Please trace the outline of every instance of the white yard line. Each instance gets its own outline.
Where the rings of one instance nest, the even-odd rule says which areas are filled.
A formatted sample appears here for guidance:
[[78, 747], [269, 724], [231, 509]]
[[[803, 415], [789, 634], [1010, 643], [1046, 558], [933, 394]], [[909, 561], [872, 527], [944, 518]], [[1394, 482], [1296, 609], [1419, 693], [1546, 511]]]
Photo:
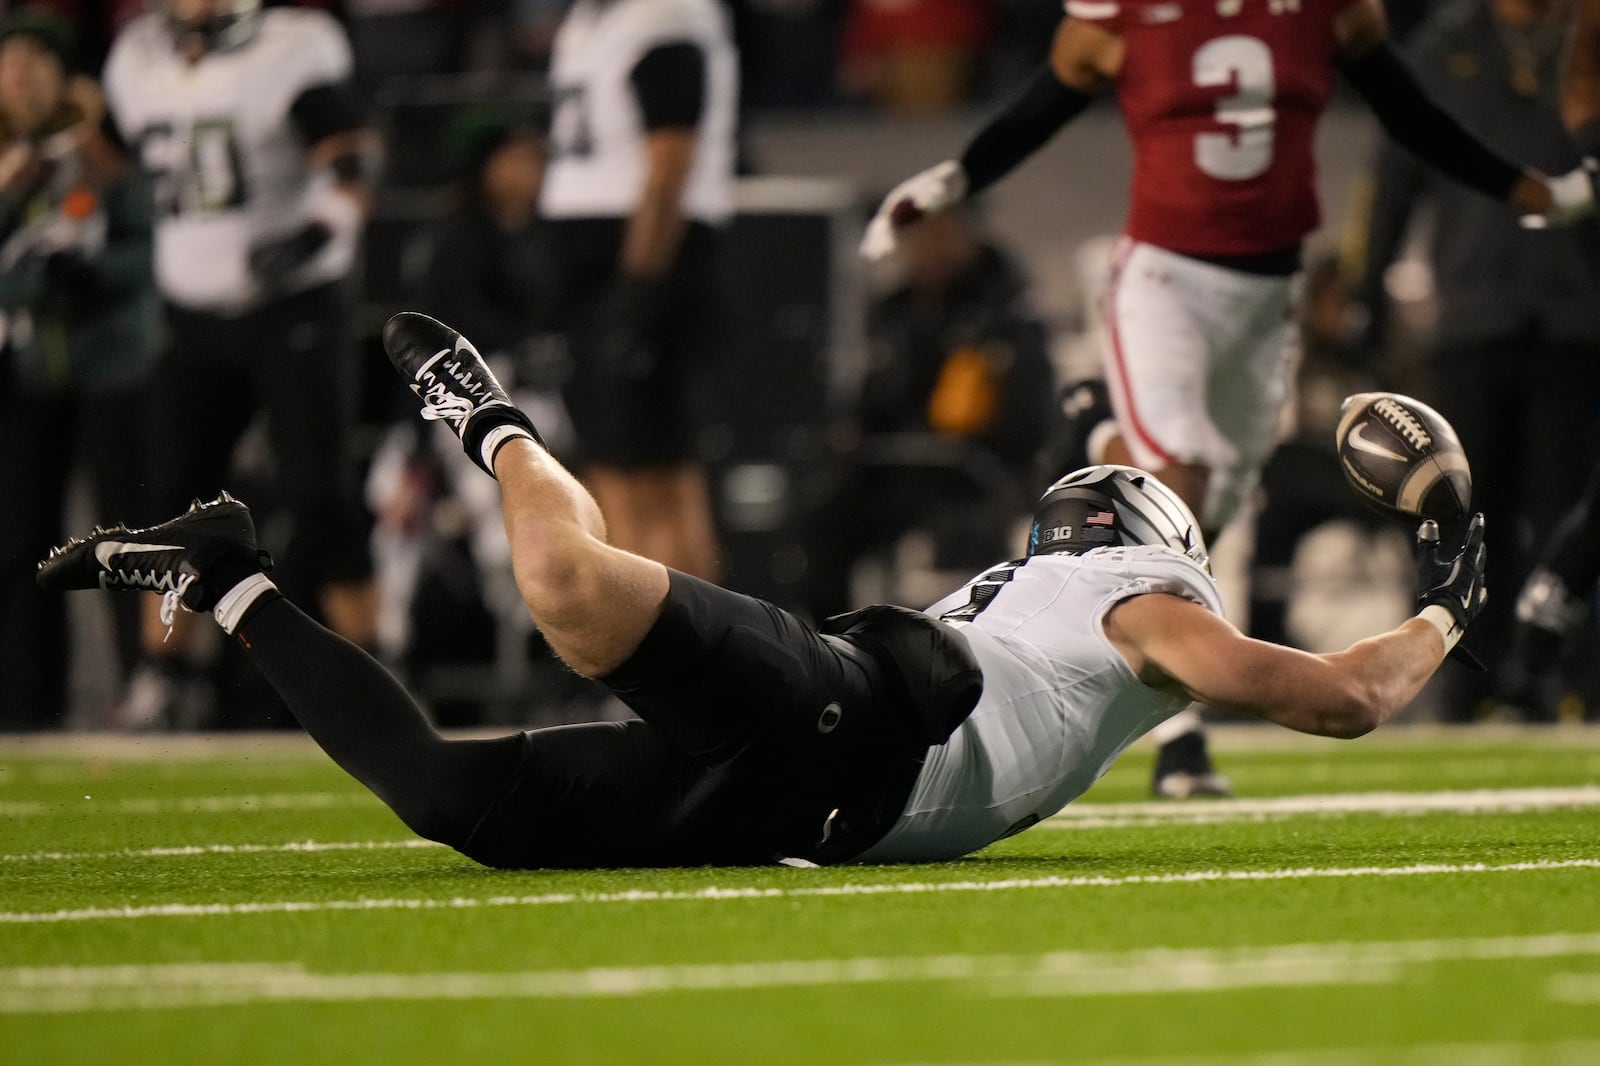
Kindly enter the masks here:
[[1081, 997], [1218, 991], [1225, 989], [1390, 983], [1404, 978], [1409, 967], [1451, 962], [1587, 958], [1600, 955], [1600, 934], [1553, 934], [1540, 936], [1380, 942], [1307, 943], [1235, 948], [1145, 949], [1115, 952], [1057, 952], [1029, 955], [939, 955], [492, 972], [384, 973], [312, 973], [295, 963], [214, 963], [138, 966], [16, 968], [0, 970], [0, 1013], [27, 1014], [113, 1009], [167, 1009], [277, 1001], [465, 1000], [470, 999], [609, 999], [671, 993], [928, 982], [972, 983], [974, 994], [1007, 998], [1018, 994]]
[[1357, 878], [1502, 874], [1600, 869], [1600, 857], [1496, 864], [1422, 864], [1394, 867], [1301, 868], [1268, 870], [1205, 870], [1149, 875], [1019, 878], [978, 881], [886, 882], [790, 887], [705, 888], [696, 890], [633, 890], [604, 893], [562, 892], [520, 896], [436, 898], [373, 898], [349, 900], [294, 900], [229, 903], [171, 903], [134, 907], [92, 907], [39, 912], [0, 912], [0, 924], [48, 924], [82, 921], [185, 917], [205, 917], [341, 911], [419, 910], [673, 902], [715, 902], [944, 893], [968, 893], [1049, 889], [1109, 888], [1135, 886]]
[[92, 794], [64, 801], [18, 801], [0, 802], [0, 817], [12, 818], [54, 816], [79, 817], [87, 814], [110, 813], [150, 815], [230, 813], [255, 811], [318, 810], [377, 805], [378, 801], [366, 792], [312, 792], [198, 796], [163, 798], [126, 798], [111, 800], [96, 800]]
[[186, 845], [84, 852], [33, 852], [0, 854], [0, 862], [82, 861], [116, 859], [190, 857], [213, 855], [248, 855], [274, 853], [313, 853], [347, 851], [368, 851], [398, 849], [437, 849], [445, 847], [432, 841], [418, 839], [379, 841], [297, 841], [278, 844], [219, 844]]
[[[1547, 987], [1550, 997], [1558, 1002], [1583, 1005], [1600, 1004], [1600, 972], [1589, 972], [1585, 973], [1564, 973], [1553, 976], [1548, 983]], [[1594, 1060], [1600, 1063], [1600, 1055]]]
[[1058, 829], [1118, 827], [1163, 824], [1218, 824], [1231, 822], [1276, 820], [1296, 816], [1341, 817], [1357, 814], [1376, 814], [1388, 816], [1419, 816], [1437, 813], [1484, 814], [1600, 806], [1600, 785], [1573, 787], [1457, 790], [1425, 792], [1361, 792], [1257, 798], [1119, 803], [1087, 803], [1068, 807], [1040, 824]]
[[[1480, 1043], [1422, 1044], [1404, 1047], [1386, 1046], [1310, 1049], [1286, 1049], [1263, 1052], [1172, 1056], [1124, 1057], [1086, 1061], [1071, 1059], [1071, 1066], [1593, 1066], [1600, 1061], [1600, 1041], [1578, 1039], [1541, 1042], [1488, 1041]], [[1067, 1066], [1066, 1060], [999, 1060], [936, 1064], [939, 1066]], [[896, 1063], [885, 1066], [935, 1066], [931, 1063]]]

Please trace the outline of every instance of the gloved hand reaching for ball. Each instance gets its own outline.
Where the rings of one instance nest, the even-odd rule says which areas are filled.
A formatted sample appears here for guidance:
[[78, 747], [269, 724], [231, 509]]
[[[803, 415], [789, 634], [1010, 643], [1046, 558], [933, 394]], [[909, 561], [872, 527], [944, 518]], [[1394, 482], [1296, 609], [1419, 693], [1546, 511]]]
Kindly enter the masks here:
[[1439, 525], [1431, 519], [1423, 522], [1417, 531], [1416, 558], [1418, 581], [1418, 604], [1420, 616], [1439, 628], [1448, 652], [1453, 652], [1466, 628], [1481, 611], [1487, 598], [1485, 583], [1486, 551], [1484, 541], [1484, 515], [1480, 512], [1474, 515], [1468, 526], [1461, 551], [1452, 557], [1446, 557], [1441, 550]]

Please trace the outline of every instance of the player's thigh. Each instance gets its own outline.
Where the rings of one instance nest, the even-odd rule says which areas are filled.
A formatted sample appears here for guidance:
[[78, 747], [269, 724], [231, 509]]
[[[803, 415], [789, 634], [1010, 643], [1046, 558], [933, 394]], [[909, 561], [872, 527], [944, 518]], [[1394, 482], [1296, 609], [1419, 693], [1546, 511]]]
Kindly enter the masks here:
[[770, 603], [672, 570], [668, 595], [654, 624], [629, 660], [601, 680], [630, 708], [661, 731], [680, 748], [708, 763], [719, 763], [746, 749], [751, 743], [814, 721], [830, 703], [839, 703], [844, 713], [870, 713], [873, 681], [868, 667], [847, 655], [795, 616]]
[[556, 727], [525, 732], [522, 760], [505, 795], [491, 807], [460, 851], [485, 865], [507, 868], [625, 866], [652, 866], [693, 862], [683, 826], [685, 806], [707, 771], [646, 723], [632, 720]]
[[1208, 410], [1223, 442], [1212, 465], [1201, 521], [1210, 529], [1221, 529], [1238, 511], [1259, 482], [1261, 472], [1282, 437], [1299, 337], [1287, 278], [1240, 278], [1236, 316], [1228, 324], [1236, 330], [1222, 347], [1207, 394]]
[[1222, 436], [1211, 419], [1205, 399], [1214, 356], [1205, 321], [1195, 310], [1198, 299], [1187, 292], [1188, 279], [1171, 269], [1171, 256], [1149, 246], [1124, 243], [1105, 294], [1102, 323], [1107, 383], [1125, 442], [1138, 466], [1154, 469], [1185, 463], [1209, 464], [1218, 458]]

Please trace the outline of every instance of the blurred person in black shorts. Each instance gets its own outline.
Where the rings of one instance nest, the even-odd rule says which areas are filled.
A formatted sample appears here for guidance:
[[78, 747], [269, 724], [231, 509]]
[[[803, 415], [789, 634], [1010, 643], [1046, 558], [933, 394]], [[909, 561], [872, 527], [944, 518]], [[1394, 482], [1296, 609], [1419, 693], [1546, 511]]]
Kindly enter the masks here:
[[551, 224], [554, 257], [561, 274], [557, 302], [575, 363], [566, 398], [579, 441], [578, 466], [605, 515], [615, 544], [690, 573], [710, 577], [717, 569], [717, 549], [699, 437], [714, 356], [722, 345], [719, 233], [731, 215], [738, 66], [725, 14], [714, 0], [577, 0], [557, 33], [550, 74], [554, 102], [541, 210]]

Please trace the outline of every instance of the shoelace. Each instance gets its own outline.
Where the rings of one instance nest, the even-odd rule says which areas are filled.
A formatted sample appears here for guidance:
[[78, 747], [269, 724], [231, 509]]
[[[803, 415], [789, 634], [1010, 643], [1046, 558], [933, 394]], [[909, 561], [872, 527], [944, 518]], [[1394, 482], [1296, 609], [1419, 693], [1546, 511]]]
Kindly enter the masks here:
[[421, 414], [424, 420], [442, 420], [457, 423], [469, 416], [474, 408], [474, 403], [463, 397], [446, 393], [438, 396], [426, 399]]
[[193, 574], [180, 574], [178, 580], [177, 587], [166, 592], [162, 596], [160, 612], [160, 620], [167, 628], [163, 640], [164, 644], [171, 638], [175, 622], [178, 609], [189, 610], [181, 601], [182, 594], [193, 581]]

